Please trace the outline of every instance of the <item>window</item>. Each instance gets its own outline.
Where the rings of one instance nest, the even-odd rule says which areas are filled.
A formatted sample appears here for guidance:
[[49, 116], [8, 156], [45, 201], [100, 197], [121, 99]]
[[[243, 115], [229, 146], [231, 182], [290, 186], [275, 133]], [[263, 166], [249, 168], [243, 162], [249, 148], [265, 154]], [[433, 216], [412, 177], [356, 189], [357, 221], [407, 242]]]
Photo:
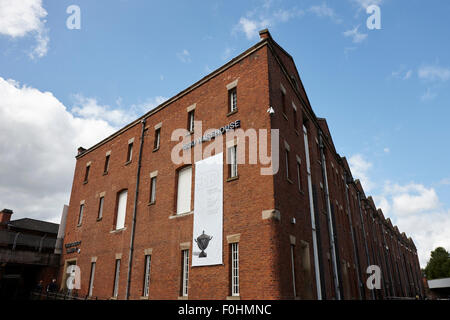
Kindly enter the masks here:
[[97, 219], [101, 219], [102, 217], [104, 202], [104, 197], [102, 197], [104, 196], [100, 197], [99, 204], [98, 216]]
[[239, 286], [239, 243], [232, 243], [231, 245], [230, 243], [231, 251], [231, 290], [232, 296], [238, 296], [240, 295]]
[[92, 296], [93, 289], [94, 279], [95, 272], [96, 262], [91, 262], [91, 269], [89, 281], [89, 286], [88, 295], [91, 296]]
[[148, 298], [149, 294], [150, 274], [151, 266], [151, 255], [145, 255], [145, 264], [144, 279], [143, 296]]
[[90, 170], [90, 165], [87, 165], [85, 171], [84, 183], [87, 183], [88, 181], [89, 174]]
[[229, 90], [229, 112], [233, 112], [237, 111], [237, 89], [236, 87], [234, 88]]
[[156, 199], [156, 187], [157, 177], [155, 176], [156, 177], [152, 177], [150, 183], [150, 202], [151, 204], [155, 203]]
[[182, 253], [182, 278], [181, 295], [185, 297], [189, 296], [188, 295], [188, 291], [189, 271], [189, 250], [183, 250]]
[[289, 162], [289, 151], [287, 148], [285, 151], [285, 157], [286, 173], [288, 181], [290, 179]]
[[292, 243], [290, 246], [291, 260], [292, 277], [293, 285], [293, 292], [295, 298], [297, 296], [296, 289], [296, 283], [295, 266], [295, 247]]
[[192, 167], [188, 166], [183, 168], [178, 171], [177, 198], [177, 214], [187, 213], [191, 211], [191, 195], [192, 173]]
[[194, 114], [194, 110], [193, 110], [188, 113], [188, 128], [187, 128], [190, 133], [194, 132], [194, 118], [195, 120]]
[[121, 261], [120, 259], [116, 259], [115, 264], [115, 273], [114, 278], [113, 293], [113, 297], [116, 298], [117, 298], [118, 295], [119, 283], [120, 267]]
[[281, 91], [281, 98], [282, 110], [283, 114], [287, 115], [286, 114], [286, 93], [283, 91]]
[[161, 129], [159, 128], [155, 130], [154, 146], [154, 150], [155, 150], [159, 149], [160, 145], [160, 135]]
[[237, 145], [234, 145], [228, 149], [229, 161], [229, 178], [234, 178], [238, 176], [238, 172], [237, 155]]
[[293, 112], [294, 126], [295, 130], [298, 130], [298, 126], [297, 111], [295, 107], [293, 108]]
[[133, 143], [129, 143], [128, 146], [127, 157], [126, 162], [128, 162], [126, 163], [131, 162], [132, 158], [133, 150]]
[[301, 178], [301, 165], [300, 161], [297, 161], [297, 173], [298, 185], [299, 191], [302, 191]]
[[116, 230], [119, 230], [124, 228], [125, 224], [126, 211], [127, 201], [127, 190], [123, 190], [118, 194], [116, 219]]
[[108, 154], [105, 158], [104, 171], [104, 173], [107, 173], [109, 169], [110, 154], [109, 156]]
[[79, 216], [78, 221], [78, 225], [81, 225], [82, 224], [82, 220], [84, 211], [84, 205], [85, 207], [84, 203], [80, 205]]

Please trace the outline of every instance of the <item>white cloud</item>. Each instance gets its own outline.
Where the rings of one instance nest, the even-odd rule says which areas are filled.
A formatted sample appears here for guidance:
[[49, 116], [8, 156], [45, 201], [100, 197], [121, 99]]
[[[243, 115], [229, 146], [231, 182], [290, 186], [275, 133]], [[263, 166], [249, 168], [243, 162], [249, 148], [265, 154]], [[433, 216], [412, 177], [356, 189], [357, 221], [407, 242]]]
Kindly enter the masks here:
[[8, 36], [12, 38], [20, 38], [30, 34], [34, 35], [37, 44], [30, 56], [32, 58], [45, 56], [48, 50], [49, 37], [48, 36], [48, 31], [45, 27], [47, 12], [43, 7], [42, 0], [0, 0], [0, 34]]
[[360, 180], [363, 187], [365, 191], [369, 191], [373, 188], [374, 184], [369, 177], [369, 172], [373, 165], [368, 161], [360, 154], [356, 154], [349, 158], [349, 164], [353, 177]]
[[351, 0], [353, 3], [359, 7], [359, 10], [365, 9], [371, 5], [375, 5], [379, 6], [382, 4], [383, 0]]
[[419, 78], [429, 81], [446, 81], [450, 79], [450, 69], [448, 68], [443, 67], [435, 65], [427, 65], [419, 68], [418, 72]]
[[403, 81], [404, 80], [410, 79], [413, 73], [413, 72], [412, 70], [408, 70], [403, 77]]
[[382, 150], [386, 153], [390, 153], [390, 149], [389, 148], [385, 148]]
[[177, 53], [177, 56], [180, 61], [184, 63], [190, 63], [191, 61], [191, 59], [189, 51], [187, 49], [183, 49], [181, 52]]
[[360, 43], [366, 39], [368, 35], [369, 34], [360, 33], [359, 30], [360, 25], [359, 27], [359, 25], [352, 29], [348, 30], [344, 32], [343, 31], [343, 36], [352, 38], [353, 43]]
[[321, 5], [316, 5], [312, 6], [307, 10], [310, 12], [314, 14], [319, 17], [325, 17], [329, 18], [338, 23], [343, 22], [337, 16], [334, 10], [335, 9], [330, 8], [326, 3], [322, 3]]
[[392, 199], [392, 209], [396, 215], [408, 215], [436, 209], [440, 206], [440, 203], [437, 194], [433, 188], [427, 188], [421, 184], [411, 183], [403, 186], [396, 184], [393, 185], [389, 183], [384, 186], [384, 193], [391, 195]]
[[270, 26], [270, 21], [266, 19], [257, 20], [244, 17], [241, 17], [237, 28], [238, 29], [244, 32], [246, 36], [249, 40], [256, 38], [258, 34], [258, 31], [262, 29], [267, 28]]
[[124, 125], [136, 119], [137, 115], [133, 112], [131, 113], [127, 110], [118, 109], [114, 109], [107, 105], [100, 105], [95, 98], [87, 98], [80, 94], [75, 95], [76, 101], [71, 111], [74, 115], [84, 119], [92, 119], [105, 121], [115, 126], [119, 126]]
[[228, 60], [230, 59], [232, 55], [235, 50], [234, 48], [227, 47], [224, 51], [222, 55], [222, 59], [224, 60]]
[[[74, 114], [50, 92], [44, 92], [37, 89], [20, 84], [13, 80], [6, 80], [0, 77], [0, 118], [2, 122], [0, 130], [0, 208], [9, 208], [15, 211], [13, 219], [27, 217], [54, 221], [59, 223], [60, 215], [64, 204], [68, 204], [74, 169], [76, 151], [79, 146], [89, 147], [100, 141], [117, 130], [117, 126], [122, 124], [118, 117], [124, 116], [123, 123], [129, 120], [125, 112], [116, 110], [108, 106], [99, 105], [95, 99], [79, 96], [80, 102]], [[135, 105], [130, 108], [132, 113], [147, 111], [166, 99], [162, 97], [148, 99], [144, 104]]]
[[422, 94], [420, 98], [423, 102], [430, 101], [436, 98], [437, 96], [437, 95], [434, 91], [433, 93], [429, 87], [426, 92], [423, 94]]
[[413, 239], [417, 248], [421, 265], [425, 266], [431, 251], [440, 246], [450, 249], [450, 217], [450, 210], [444, 209], [434, 189], [425, 186], [421, 184], [411, 183], [404, 185], [394, 184], [386, 182], [381, 195], [373, 197], [377, 205], [381, 208], [386, 216], [390, 214], [393, 223], [398, 225], [399, 229]]
[[303, 15], [304, 11], [296, 8], [284, 9], [280, 8], [276, 10], [272, 10], [272, 1], [266, 1], [262, 7], [256, 7], [253, 11], [249, 12], [244, 16], [240, 18], [238, 24], [233, 27], [233, 32], [243, 32], [248, 40], [253, 40], [258, 38], [258, 32], [263, 29], [267, 28], [272, 27], [280, 23], [286, 23], [292, 19]]
[[104, 120], [88, 118], [84, 119], [73, 116], [62, 103], [49, 92], [43, 92], [0, 77], [0, 117], [2, 121], [0, 128], [0, 190], [0, 207], [15, 210], [14, 218], [25, 217], [49, 219], [58, 222], [58, 218], [64, 204], [68, 203], [70, 188], [72, 182], [76, 151], [77, 147], [81, 146], [89, 147], [114, 132], [114, 128]]

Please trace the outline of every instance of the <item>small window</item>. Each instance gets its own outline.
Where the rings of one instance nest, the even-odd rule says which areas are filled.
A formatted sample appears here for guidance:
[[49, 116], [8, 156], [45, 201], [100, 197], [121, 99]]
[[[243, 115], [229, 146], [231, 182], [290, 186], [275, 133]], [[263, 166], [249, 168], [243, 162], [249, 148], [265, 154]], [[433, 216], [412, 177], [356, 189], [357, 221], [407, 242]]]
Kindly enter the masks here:
[[80, 206], [79, 212], [78, 225], [81, 225], [82, 223], [83, 216], [84, 210], [84, 206], [86, 205], [82, 204]]
[[229, 178], [234, 178], [238, 176], [238, 172], [237, 155], [237, 145], [236, 145], [234, 146], [233, 146], [228, 149], [229, 161], [229, 165], [228, 163], [229, 169]]
[[297, 173], [298, 185], [299, 191], [302, 191], [301, 176], [301, 164], [298, 160], [297, 162]]
[[96, 262], [92, 262], [91, 265], [91, 269], [89, 283], [88, 295], [91, 296], [92, 296], [93, 293], [94, 281], [95, 272]]
[[233, 112], [237, 111], [237, 89], [236, 87], [230, 90], [229, 91], [229, 112]]
[[281, 91], [281, 101], [282, 107], [282, 111], [286, 116], [286, 96], [285, 92]]
[[285, 152], [285, 159], [286, 171], [286, 175], [287, 179], [290, 179], [290, 172], [289, 167], [290, 161], [289, 156], [290, 158], [289, 153], [290, 153], [288, 149], [286, 149]]
[[105, 158], [104, 171], [104, 173], [107, 173], [109, 169], [110, 154], [109, 156], [108, 154]]
[[240, 295], [239, 284], [239, 243], [233, 243], [230, 245], [231, 253], [231, 264], [230, 262], [231, 270], [231, 290], [232, 296], [238, 296]]
[[294, 107], [293, 109], [293, 113], [294, 125], [295, 130], [298, 130], [298, 122], [297, 115], [297, 111]]
[[121, 261], [120, 259], [116, 259], [115, 264], [114, 285], [113, 286], [113, 297], [117, 299], [119, 287], [119, 283], [120, 267]]
[[181, 290], [181, 295], [185, 297], [189, 296], [188, 295], [189, 271], [189, 250], [183, 250], [182, 253], [182, 274], [181, 281], [182, 279]]
[[194, 110], [193, 110], [188, 113], [188, 126], [187, 128], [190, 133], [194, 132], [194, 120], [195, 122]]
[[149, 295], [150, 275], [151, 265], [151, 255], [145, 255], [144, 278], [143, 296], [146, 297], [150, 296]]
[[157, 177], [152, 177], [150, 183], [150, 200], [149, 202], [153, 204], [156, 200], [156, 187]]
[[104, 202], [104, 197], [102, 197], [104, 196], [100, 197], [99, 204], [98, 215], [97, 219], [102, 219], [103, 210]]
[[123, 229], [125, 226], [126, 211], [127, 201], [127, 190], [125, 190], [118, 193], [117, 200], [116, 224], [115, 229], [118, 230]]
[[89, 174], [90, 170], [90, 165], [87, 165], [85, 171], [84, 183], [87, 183], [88, 181]]
[[158, 150], [160, 147], [160, 135], [161, 129], [159, 128], [155, 130], [154, 146], [154, 150]]
[[126, 163], [131, 162], [133, 153], [133, 143], [129, 143], [128, 146], [127, 157], [126, 162], [128, 162]]

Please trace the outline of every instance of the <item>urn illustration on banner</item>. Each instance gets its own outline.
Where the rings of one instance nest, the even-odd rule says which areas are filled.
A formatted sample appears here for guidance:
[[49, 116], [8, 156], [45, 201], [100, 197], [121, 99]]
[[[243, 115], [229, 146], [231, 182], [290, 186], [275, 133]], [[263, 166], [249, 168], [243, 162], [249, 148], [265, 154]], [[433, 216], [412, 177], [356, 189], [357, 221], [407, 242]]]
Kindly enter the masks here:
[[205, 231], [203, 231], [202, 235], [201, 235], [195, 239], [195, 241], [201, 251], [200, 255], [199, 253], [199, 258], [203, 258], [207, 257], [207, 253], [204, 251], [208, 246], [209, 243], [212, 239], [212, 235], [211, 237], [205, 234]]

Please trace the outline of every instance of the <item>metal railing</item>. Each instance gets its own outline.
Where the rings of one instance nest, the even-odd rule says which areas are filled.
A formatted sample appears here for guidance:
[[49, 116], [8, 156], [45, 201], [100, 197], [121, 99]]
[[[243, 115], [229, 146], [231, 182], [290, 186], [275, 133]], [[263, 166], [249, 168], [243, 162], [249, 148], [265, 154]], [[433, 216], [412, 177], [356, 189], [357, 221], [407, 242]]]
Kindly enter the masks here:
[[72, 293], [68, 291], [64, 292], [52, 292], [46, 291], [48, 292], [42, 291], [43, 292], [36, 291], [32, 291], [30, 294], [30, 300], [98, 300], [98, 297], [91, 296], [85, 295], [87, 296], [80, 296], [76, 293]]
[[57, 238], [48, 238], [46, 235], [42, 236], [21, 233], [8, 230], [0, 230], [0, 246], [6, 246], [13, 250], [17, 248], [21, 248], [25, 247], [34, 251], [38, 251], [38, 252], [50, 250], [54, 250], [56, 243]]

